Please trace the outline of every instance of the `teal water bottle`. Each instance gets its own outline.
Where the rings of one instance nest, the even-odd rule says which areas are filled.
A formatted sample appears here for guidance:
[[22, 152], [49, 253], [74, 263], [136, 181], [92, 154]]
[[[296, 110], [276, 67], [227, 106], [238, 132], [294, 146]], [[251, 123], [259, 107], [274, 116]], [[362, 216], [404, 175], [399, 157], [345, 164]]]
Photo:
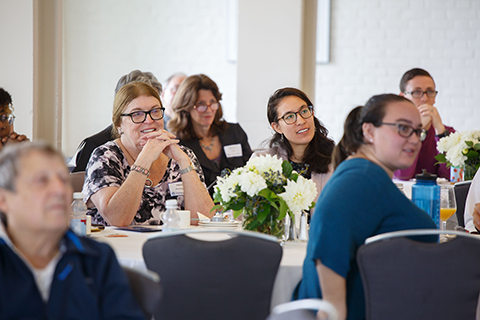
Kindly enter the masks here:
[[438, 229], [440, 226], [440, 188], [436, 183], [437, 175], [428, 173], [424, 169], [422, 174], [418, 174], [415, 176], [416, 180], [416, 184], [412, 185], [412, 200], [418, 207], [426, 212], [430, 216], [437, 226]]

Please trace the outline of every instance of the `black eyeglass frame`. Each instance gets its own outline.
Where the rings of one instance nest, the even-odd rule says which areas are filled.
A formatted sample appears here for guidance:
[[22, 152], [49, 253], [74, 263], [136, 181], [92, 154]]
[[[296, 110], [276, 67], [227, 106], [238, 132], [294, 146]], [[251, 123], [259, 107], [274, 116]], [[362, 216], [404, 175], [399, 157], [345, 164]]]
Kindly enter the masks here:
[[[293, 125], [297, 120], [299, 114], [303, 119], [307, 119], [313, 116], [313, 106], [307, 106], [306, 110], [307, 108], [310, 112], [310, 115], [306, 117], [304, 117], [301, 113], [301, 112], [306, 109], [302, 107], [299, 111], [295, 112], [289, 112], [285, 114], [281, 117], [277, 119], [277, 122], [281, 120], [282, 120], [288, 125]], [[294, 116], [294, 121], [290, 123], [288, 123], [285, 119], [286, 116], [290, 115], [293, 114]]]
[[[416, 90], [412, 91], [407, 91], [403, 92], [406, 94], [410, 94], [413, 97], [417, 99], [421, 99], [424, 95], [427, 95], [428, 98], [435, 98], [438, 93], [438, 91], [434, 90], [429, 90], [423, 91], [419, 90]], [[416, 92], [420, 92], [422, 94], [419, 96], [414, 95], [415, 91]], [[430, 92], [431, 94], [428, 93]], [[432, 94], [434, 95], [431, 95]]]
[[[192, 107], [198, 111], [198, 112], [203, 113], [207, 111], [210, 106], [211, 110], [216, 112], [219, 108], [220, 107], [220, 103], [218, 102], [213, 102], [215, 103], [207, 104], [195, 105]], [[198, 109], [202, 107], [205, 107], [205, 110], [201, 111], [202, 110]], [[215, 109], [211, 106], [216, 105], [217, 105]]]
[[8, 123], [9, 126], [13, 125], [14, 121], [16, 117], [11, 113], [7, 114], [3, 114], [1, 117], [0, 115], [0, 122], [5, 123], [3, 124]]
[[[407, 139], [411, 137], [414, 132], [421, 142], [423, 142], [424, 141], [427, 135], [427, 131], [424, 129], [418, 129], [420, 128], [415, 129], [414, 127], [407, 124], [401, 123], [388, 123], [382, 122], [378, 124], [378, 126], [385, 125], [396, 126], [397, 128], [397, 133], [402, 137]], [[407, 135], [402, 134], [400, 128], [402, 126], [407, 127], [411, 129], [411, 132]]]
[[[142, 111], [140, 110], [132, 112], [128, 114], [121, 114], [122, 117], [127, 116], [129, 116], [131, 119], [133, 123], [138, 124], [142, 123], [146, 121], [146, 119], [148, 114], [153, 121], [157, 121], [162, 119], [164, 118], [164, 114], [165, 108], [163, 107], [157, 107], [155, 108], [154, 108], [149, 111]], [[136, 113], [142, 113], [144, 114], [144, 118], [142, 121], [138, 122], [133, 119], [133, 114], [135, 114]], [[161, 111], [161, 117], [157, 119], [154, 119], [151, 113], [152, 111], [160, 109]]]

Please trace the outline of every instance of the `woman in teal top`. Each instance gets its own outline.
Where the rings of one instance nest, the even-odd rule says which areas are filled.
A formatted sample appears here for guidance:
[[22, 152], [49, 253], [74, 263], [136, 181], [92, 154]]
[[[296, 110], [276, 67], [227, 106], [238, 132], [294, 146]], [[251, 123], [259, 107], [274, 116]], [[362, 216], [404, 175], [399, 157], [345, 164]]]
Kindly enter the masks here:
[[365, 312], [363, 288], [356, 260], [356, 251], [368, 237], [387, 232], [405, 229], [435, 228], [435, 225], [428, 215], [417, 207], [398, 190], [391, 180], [395, 170], [408, 167], [412, 164], [421, 146], [420, 138], [422, 130], [420, 116], [415, 106], [405, 98], [391, 94], [373, 96], [364, 107], [357, 107], [348, 115], [344, 127], [344, 135], [334, 151], [333, 159], [336, 170], [322, 192], [315, 208], [315, 213], [312, 218], [307, 253], [303, 269], [303, 278], [298, 288], [298, 298], [323, 298], [333, 303], [337, 309], [341, 319], [365, 319]]

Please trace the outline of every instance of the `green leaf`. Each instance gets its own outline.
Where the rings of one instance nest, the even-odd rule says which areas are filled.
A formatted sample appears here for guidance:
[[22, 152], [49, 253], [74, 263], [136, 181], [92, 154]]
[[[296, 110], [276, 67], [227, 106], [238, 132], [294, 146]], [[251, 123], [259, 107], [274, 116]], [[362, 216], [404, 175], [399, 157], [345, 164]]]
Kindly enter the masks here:
[[291, 180], [295, 181], [296, 182], [297, 182], [299, 174], [298, 176], [298, 173], [293, 173], [291, 176]]
[[280, 206], [278, 210], [279, 211], [279, 215], [278, 220], [281, 220], [285, 218], [288, 208], [287, 204], [282, 198], [279, 202]]
[[290, 178], [291, 174], [292, 174], [293, 168], [289, 161], [285, 160], [282, 163], [282, 168], [284, 176], [288, 179]]
[[245, 202], [241, 201], [238, 201], [238, 202], [230, 204], [229, 207], [230, 208], [234, 210], [235, 211], [242, 210], [245, 206]]
[[465, 144], [469, 147], [471, 147], [469, 148], [473, 147], [473, 141], [465, 141]]
[[270, 207], [268, 204], [267, 206], [263, 206], [260, 210], [257, 211], [258, 215], [258, 221], [262, 224], [269, 215], [270, 213]]
[[221, 205], [216, 205], [209, 211], [211, 212], [215, 210], [218, 210], [219, 209], [223, 211], [224, 209], [225, 208]]
[[477, 151], [479, 151], [480, 149], [480, 143], [478, 143], [474, 145], [473, 148]]
[[259, 195], [270, 201], [273, 201], [275, 199], [276, 195], [273, 191], [267, 188], [265, 188], [258, 192], [258, 196]]
[[435, 159], [440, 163], [445, 163], [447, 162], [446, 157], [446, 155], [442, 153], [437, 155], [436, 154]]
[[233, 216], [235, 219], [239, 217], [241, 213], [242, 215], [243, 211], [244, 210], [234, 210], [233, 215]]

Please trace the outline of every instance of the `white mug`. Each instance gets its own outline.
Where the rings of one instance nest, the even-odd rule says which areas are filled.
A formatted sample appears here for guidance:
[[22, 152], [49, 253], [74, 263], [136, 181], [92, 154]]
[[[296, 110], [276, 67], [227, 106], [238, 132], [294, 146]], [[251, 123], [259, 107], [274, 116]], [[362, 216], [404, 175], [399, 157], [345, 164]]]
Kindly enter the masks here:
[[177, 210], [177, 212], [180, 218], [179, 225], [182, 228], [186, 228], [190, 226], [190, 211], [188, 210]]
[[[188, 210], [176, 210], [177, 214], [179, 218], [179, 227], [182, 228], [186, 228], [190, 226], [190, 211]], [[161, 212], [163, 213], [160, 213], [159, 217], [163, 222], [163, 218], [165, 214], [165, 212]]]

